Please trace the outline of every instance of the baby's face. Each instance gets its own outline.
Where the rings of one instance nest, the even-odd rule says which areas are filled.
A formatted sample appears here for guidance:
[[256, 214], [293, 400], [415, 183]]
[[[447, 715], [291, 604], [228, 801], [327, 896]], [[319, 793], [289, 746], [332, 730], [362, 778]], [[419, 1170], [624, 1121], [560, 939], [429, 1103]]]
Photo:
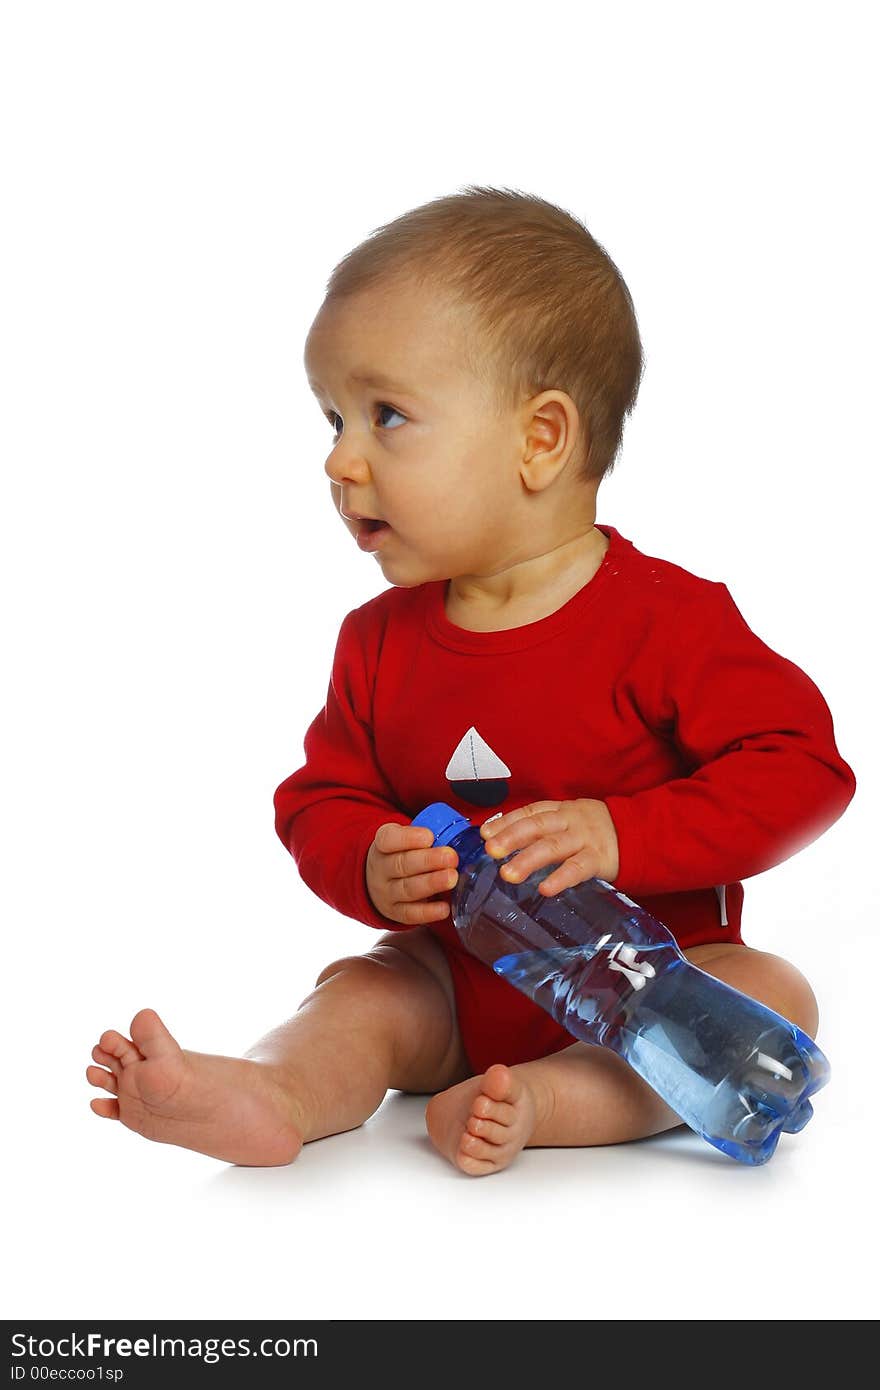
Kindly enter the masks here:
[[515, 411], [501, 418], [493, 408], [488, 388], [467, 369], [464, 345], [478, 341], [470, 314], [437, 292], [396, 283], [321, 308], [307, 337], [304, 360], [309, 382], [333, 429], [333, 447], [325, 465], [335, 505], [362, 549], [374, 554], [389, 582], [407, 587], [434, 580], [497, 572], [511, 562], [521, 536], [519, 462], [523, 443]]

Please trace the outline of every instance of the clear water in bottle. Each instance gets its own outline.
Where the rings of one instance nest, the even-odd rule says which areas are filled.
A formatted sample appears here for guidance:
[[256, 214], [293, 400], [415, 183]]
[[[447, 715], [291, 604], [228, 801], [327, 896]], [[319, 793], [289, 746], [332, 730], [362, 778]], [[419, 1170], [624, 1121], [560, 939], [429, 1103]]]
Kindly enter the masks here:
[[813, 1114], [809, 1097], [827, 1083], [831, 1068], [816, 1044], [792, 1022], [686, 961], [669, 929], [605, 881], [595, 878], [548, 898], [537, 888], [556, 866], [546, 866], [515, 885], [499, 877], [503, 862], [487, 854], [478, 827], [443, 803], [433, 803], [412, 822], [430, 827], [438, 844], [450, 844], [459, 855], [458, 882], [452, 896], [452, 919], [463, 945], [502, 978], [535, 1001], [576, 1039], [616, 1051], [703, 1139], [739, 1161], [754, 1165], [766, 1162], [774, 1153], [781, 1132], [801, 1131]]

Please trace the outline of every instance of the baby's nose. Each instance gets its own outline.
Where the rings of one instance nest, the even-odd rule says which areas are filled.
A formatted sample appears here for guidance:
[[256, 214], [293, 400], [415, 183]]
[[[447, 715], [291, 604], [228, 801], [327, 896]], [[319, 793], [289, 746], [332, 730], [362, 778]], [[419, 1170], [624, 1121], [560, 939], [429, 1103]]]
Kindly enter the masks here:
[[324, 466], [324, 471], [332, 482], [340, 486], [347, 482], [364, 483], [370, 481], [370, 470], [366, 459], [354, 449], [337, 446], [329, 456]]

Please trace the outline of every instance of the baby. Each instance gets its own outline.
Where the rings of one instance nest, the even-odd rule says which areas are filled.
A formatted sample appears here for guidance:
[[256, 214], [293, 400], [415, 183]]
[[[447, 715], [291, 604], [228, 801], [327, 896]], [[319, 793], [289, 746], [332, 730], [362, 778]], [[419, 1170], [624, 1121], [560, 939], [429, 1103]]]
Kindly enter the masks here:
[[487, 847], [511, 882], [556, 863], [539, 890], [550, 895], [595, 876], [614, 884], [667, 925], [691, 963], [764, 1003], [815, 1037], [819, 1015], [811, 987], [793, 964], [744, 944], [740, 931], [744, 879], [781, 862], [836, 821], [852, 798], [856, 780], [836, 749], [830, 711], [810, 678], [751, 632], [724, 586], [642, 553], [612, 526], [595, 524], [597, 489], [614, 462], [642, 374], [642, 351], [632, 300], [616, 266], [578, 219], [542, 199], [508, 190], [471, 187], [408, 212], [379, 230], [337, 265], [304, 347], [308, 380], [334, 432], [326, 471], [335, 505], [360, 549], [374, 558], [390, 587], [346, 616], [339, 635], [326, 704], [305, 735], [305, 764], [275, 792], [276, 828], [309, 888], [340, 912], [382, 931], [373, 949], [329, 963], [296, 1013], [239, 1059], [183, 1051], [152, 1009], [137, 1013], [128, 1037], [108, 1030], [93, 1051], [88, 1081], [110, 1094], [91, 1102], [94, 1111], [151, 1137], [245, 1165], [286, 1165], [307, 1142], [362, 1125], [391, 1089], [429, 1095], [425, 1123], [436, 1150], [467, 1175], [503, 1170], [523, 1147], [605, 1145], [653, 1135], [682, 1121], [616, 1054], [576, 1042], [543, 1011], [460, 947], [449, 914], [458, 857], [409, 822], [428, 802], [448, 801], [481, 826]]

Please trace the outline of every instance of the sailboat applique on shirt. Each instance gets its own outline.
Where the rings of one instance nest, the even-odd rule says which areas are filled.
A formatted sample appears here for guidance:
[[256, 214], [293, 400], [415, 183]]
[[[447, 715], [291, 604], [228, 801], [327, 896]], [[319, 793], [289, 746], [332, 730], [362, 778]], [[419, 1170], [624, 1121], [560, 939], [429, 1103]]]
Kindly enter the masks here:
[[446, 769], [446, 776], [454, 793], [461, 799], [471, 805], [482, 807], [491, 807], [499, 804], [505, 800], [509, 792], [510, 770], [472, 725], [458, 744]]

